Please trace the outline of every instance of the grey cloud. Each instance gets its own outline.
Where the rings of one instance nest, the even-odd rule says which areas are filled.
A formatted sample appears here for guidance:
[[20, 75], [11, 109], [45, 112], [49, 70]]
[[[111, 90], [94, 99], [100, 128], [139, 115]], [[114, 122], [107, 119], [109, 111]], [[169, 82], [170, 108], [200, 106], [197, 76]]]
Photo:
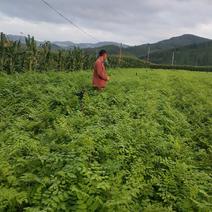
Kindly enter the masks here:
[[[114, 36], [123, 37], [124, 39], [141, 36], [143, 40], [155, 40], [159, 39], [169, 31], [173, 33], [181, 32], [181, 29], [188, 29], [188, 31], [202, 24], [210, 24], [212, 21], [212, 17], [211, 13], [212, 9], [212, 0], [151, 0], [147, 1], [139, 0], [109, 0], [105, 1], [95, 0], [46, 0], [52, 5], [80, 26], [87, 29], [94, 30], [99, 30], [103, 32], [110, 32], [114, 33]], [[66, 24], [63, 19], [56, 14], [47, 7], [39, 0], [0, 0], [0, 12], [9, 17], [16, 17], [25, 20], [37, 23], [44, 22], [58, 24]], [[153, 34], [159, 32], [161, 33], [158, 35]], [[135, 42], [140, 39], [138, 37]]]

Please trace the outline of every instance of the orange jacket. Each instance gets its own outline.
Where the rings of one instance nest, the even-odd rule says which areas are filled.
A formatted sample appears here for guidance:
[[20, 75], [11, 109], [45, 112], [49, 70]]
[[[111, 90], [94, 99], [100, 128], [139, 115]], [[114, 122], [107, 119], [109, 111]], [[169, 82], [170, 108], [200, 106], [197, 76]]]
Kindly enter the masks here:
[[101, 58], [98, 58], [95, 63], [94, 67], [93, 76], [93, 86], [97, 88], [103, 88], [105, 87], [108, 80], [108, 76], [106, 71], [104, 63]]

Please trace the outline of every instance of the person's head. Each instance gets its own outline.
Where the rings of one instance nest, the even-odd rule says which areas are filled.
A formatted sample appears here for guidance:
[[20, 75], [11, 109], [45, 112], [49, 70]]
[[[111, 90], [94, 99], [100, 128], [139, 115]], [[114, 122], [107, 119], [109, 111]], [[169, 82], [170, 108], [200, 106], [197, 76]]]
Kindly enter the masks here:
[[104, 61], [107, 59], [108, 54], [106, 50], [101, 50], [99, 53], [99, 57], [102, 57]]

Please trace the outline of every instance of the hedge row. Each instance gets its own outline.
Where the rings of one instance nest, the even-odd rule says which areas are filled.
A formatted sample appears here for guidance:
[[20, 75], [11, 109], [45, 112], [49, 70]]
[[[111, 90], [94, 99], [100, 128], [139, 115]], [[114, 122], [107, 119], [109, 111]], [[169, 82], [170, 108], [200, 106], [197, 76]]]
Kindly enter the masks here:
[[181, 65], [166, 65], [154, 64], [150, 64], [149, 67], [155, 69], [161, 69], [176, 70], [184, 70], [193, 71], [208, 72], [212, 72], [212, 66], [191, 66], [183, 65], [185, 66]]

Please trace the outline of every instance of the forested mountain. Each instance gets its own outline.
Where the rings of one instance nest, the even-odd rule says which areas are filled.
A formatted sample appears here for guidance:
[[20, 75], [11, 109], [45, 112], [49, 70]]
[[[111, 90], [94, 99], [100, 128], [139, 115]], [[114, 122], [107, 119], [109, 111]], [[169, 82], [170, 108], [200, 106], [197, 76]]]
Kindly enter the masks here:
[[[186, 34], [181, 36], [175, 37], [155, 43], [151, 44], [146, 44], [135, 46], [128, 46], [123, 44], [121, 49], [120, 47], [121, 45], [115, 42], [101, 42], [93, 44], [89, 43], [74, 43], [70, 41], [58, 41], [52, 42], [52, 49], [70, 49], [76, 47], [82, 48], [86, 52], [90, 54], [97, 54], [100, 49], [104, 49], [108, 51], [110, 55], [119, 55], [121, 50], [122, 55], [141, 58], [142, 59], [146, 59], [149, 51], [149, 56], [150, 62], [158, 64], [172, 64], [173, 51], [175, 55], [174, 63], [177, 65], [212, 65], [212, 40], [205, 38], [189, 34]], [[22, 44], [26, 41], [24, 36], [11, 35], [7, 35], [9, 40], [17, 41], [20, 40]], [[37, 45], [42, 44], [42, 41], [37, 41]]]
[[[150, 54], [150, 61], [154, 63], [161, 64], [171, 64], [173, 55], [174, 53], [174, 64], [177, 65], [190, 65], [201, 66], [212, 65], [212, 40], [208, 42], [199, 44], [195, 44], [179, 48], [176, 48], [168, 50], [161, 51]], [[143, 59], [145, 58], [144, 56]]]
[[[173, 52], [175, 52], [175, 64], [180, 65], [212, 65], [212, 40], [204, 38], [193, 35], [186, 34], [178, 37], [174, 37], [170, 39], [151, 44], [146, 44], [138, 46], [123, 48], [121, 50], [123, 55], [138, 57], [143, 59], [147, 59], [148, 50], [150, 54], [150, 62], [161, 64], [171, 64], [172, 60]], [[106, 49], [110, 54], [120, 54], [120, 47], [111, 45], [110, 46], [106, 46], [99, 48], [92, 48], [86, 49], [87, 52], [92, 53], [98, 52], [102, 48]]]

